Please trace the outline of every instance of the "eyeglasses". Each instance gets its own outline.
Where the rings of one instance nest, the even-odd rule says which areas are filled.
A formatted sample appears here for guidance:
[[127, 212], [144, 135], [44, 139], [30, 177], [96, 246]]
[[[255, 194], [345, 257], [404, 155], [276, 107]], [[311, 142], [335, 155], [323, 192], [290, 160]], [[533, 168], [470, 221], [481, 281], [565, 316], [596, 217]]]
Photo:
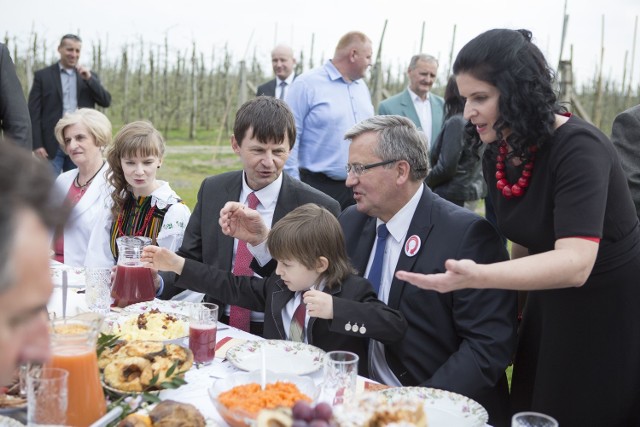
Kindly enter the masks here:
[[393, 160], [388, 160], [376, 163], [368, 164], [365, 165], [356, 163], [354, 164], [346, 164], [345, 168], [347, 175], [352, 172], [356, 176], [360, 176], [367, 170], [377, 167], [382, 166], [393, 163], [399, 161], [399, 159], [391, 159]]

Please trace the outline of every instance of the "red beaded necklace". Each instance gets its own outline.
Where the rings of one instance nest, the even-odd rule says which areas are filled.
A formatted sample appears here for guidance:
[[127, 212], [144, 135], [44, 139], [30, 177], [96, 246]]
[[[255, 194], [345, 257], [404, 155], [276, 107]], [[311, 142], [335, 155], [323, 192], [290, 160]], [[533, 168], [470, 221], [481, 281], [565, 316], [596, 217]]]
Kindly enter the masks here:
[[521, 197], [524, 193], [527, 186], [528, 188], [532, 174], [537, 146], [528, 147], [531, 154], [528, 160], [524, 165], [521, 175], [517, 182], [510, 185], [506, 178], [506, 169], [504, 161], [508, 152], [506, 140], [501, 140], [499, 147], [499, 153], [496, 159], [496, 173], [495, 175], [497, 180], [496, 185], [497, 189], [501, 191], [503, 196], [508, 199], [515, 197]]
[[[142, 236], [148, 225], [154, 213], [157, 206], [153, 206], [148, 212], [145, 216], [143, 223], [137, 231], [134, 228], [133, 236]], [[123, 212], [121, 211], [118, 216], [117, 221], [117, 229], [120, 236], [124, 236], [125, 234], [122, 228], [123, 223], [124, 219], [123, 216]]]

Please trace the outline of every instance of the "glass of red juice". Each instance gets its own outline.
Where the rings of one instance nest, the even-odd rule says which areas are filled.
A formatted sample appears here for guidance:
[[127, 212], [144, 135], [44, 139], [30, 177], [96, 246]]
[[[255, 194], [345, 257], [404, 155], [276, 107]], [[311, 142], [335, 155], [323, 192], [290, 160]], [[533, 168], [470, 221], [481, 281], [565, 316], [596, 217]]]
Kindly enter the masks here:
[[189, 329], [189, 348], [193, 353], [195, 362], [201, 364], [206, 364], [211, 362], [215, 356], [215, 351], [217, 330], [218, 308], [217, 304], [207, 303], [195, 303], [191, 306]]

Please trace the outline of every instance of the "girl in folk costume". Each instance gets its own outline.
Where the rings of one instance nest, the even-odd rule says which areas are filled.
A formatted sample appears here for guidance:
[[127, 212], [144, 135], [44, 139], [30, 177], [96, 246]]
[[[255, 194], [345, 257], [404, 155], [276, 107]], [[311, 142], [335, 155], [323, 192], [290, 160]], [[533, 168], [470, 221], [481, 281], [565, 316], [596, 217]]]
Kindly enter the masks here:
[[190, 210], [171, 188], [168, 182], [158, 180], [156, 175], [162, 164], [165, 151], [165, 141], [161, 134], [149, 121], [136, 121], [124, 126], [115, 137], [113, 143], [107, 150], [107, 160], [111, 171], [107, 178], [114, 189], [111, 195], [112, 207], [97, 225], [90, 246], [93, 255], [91, 264], [98, 266], [113, 265], [119, 256], [116, 239], [122, 236], [142, 236], [151, 238], [153, 243], [175, 252], [182, 243], [184, 232], [190, 216]]

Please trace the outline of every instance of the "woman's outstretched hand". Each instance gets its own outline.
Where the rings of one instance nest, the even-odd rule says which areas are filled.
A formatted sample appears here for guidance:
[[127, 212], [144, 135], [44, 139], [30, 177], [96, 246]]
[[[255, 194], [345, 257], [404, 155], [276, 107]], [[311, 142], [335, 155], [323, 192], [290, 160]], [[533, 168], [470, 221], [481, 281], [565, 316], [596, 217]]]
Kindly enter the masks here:
[[396, 277], [401, 280], [406, 281], [420, 288], [444, 293], [467, 288], [476, 288], [480, 287], [477, 279], [478, 275], [478, 264], [471, 260], [450, 260], [445, 261], [445, 273], [425, 274], [402, 271], [396, 272]]

